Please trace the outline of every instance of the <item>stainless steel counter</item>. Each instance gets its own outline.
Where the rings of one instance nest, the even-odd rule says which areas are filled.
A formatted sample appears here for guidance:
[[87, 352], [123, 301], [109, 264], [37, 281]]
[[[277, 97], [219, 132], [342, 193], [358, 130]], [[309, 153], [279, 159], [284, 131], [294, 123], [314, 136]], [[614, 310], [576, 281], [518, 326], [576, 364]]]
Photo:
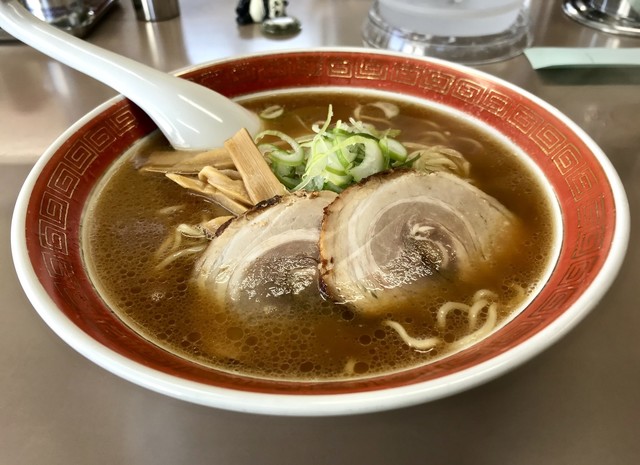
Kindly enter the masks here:
[[[640, 69], [598, 69], [533, 71], [523, 56], [480, 68], [527, 89], [559, 108], [590, 134], [611, 158], [627, 189], [632, 213], [631, 246], [621, 273], [606, 297], [577, 329], [534, 360], [504, 376], [479, 388], [436, 402], [390, 412], [338, 418], [283, 418], [242, 414], [201, 407], [162, 396], [119, 379], [81, 357], [53, 334], [31, 307], [17, 281], [11, 261], [9, 239], [10, 216], [20, 185], [34, 161], [50, 142], [80, 116], [115, 93], [110, 89], [20, 44], [0, 44], [0, 324], [0, 464], [260, 464], [497, 464], [640, 464], [640, 308], [637, 290], [640, 273], [640, 251], [635, 243], [639, 228], [640, 186]], [[236, 27], [233, 0], [181, 0], [181, 17], [158, 24], [137, 23], [130, 0], [123, 0], [87, 37], [89, 41], [164, 70], [253, 51], [331, 45], [357, 46], [361, 44], [359, 27], [371, 0], [290, 0], [289, 13], [303, 21], [303, 32], [290, 39], [267, 39], [256, 26]], [[566, 19], [557, 0], [535, 1], [535, 45], [566, 46], [640, 47], [640, 38], [621, 38], [592, 30]]]

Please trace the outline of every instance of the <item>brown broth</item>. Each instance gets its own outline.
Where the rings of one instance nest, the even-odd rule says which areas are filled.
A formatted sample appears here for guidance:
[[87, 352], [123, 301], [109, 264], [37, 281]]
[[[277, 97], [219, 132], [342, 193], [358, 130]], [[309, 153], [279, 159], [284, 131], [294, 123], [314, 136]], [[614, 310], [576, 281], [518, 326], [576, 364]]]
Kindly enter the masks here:
[[[421, 105], [393, 100], [401, 109], [400, 115], [394, 119], [394, 127], [402, 130], [398, 140], [413, 141], [443, 133], [448, 146], [460, 150], [471, 163], [474, 183], [514, 212], [524, 224], [520, 237], [512, 238], [515, 246], [505, 252], [498, 263], [490, 263], [478, 272], [473, 282], [445, 286], [431, 290], [420, 299], [375, 317], [358, 316], [347, 307], [324, 301], [318, 296], [296, 301], [284, 312], [252, 312], [251, 318], [244, 318], [241, 311], [218, 308], [192, 282], [192, 268], [198, 254], [182, 258], [159, 271], [156, 251], [179, 223], [194, 224], [224, 213], [220, 208], [178, 186], [160, 174], [140, 173], [134, 166], [135, 153], [115, 168], [100, 188], [85, 221], [84, 249], [97, 288], [119, 317], [140, 334], [169, 351], [205, 365], [250, 376], [284, 379], [337, 379], [356, 376], [369, 376], [423, 364], [445, 355], [448, 349], [446, 344], [426, 352], [409, 348], [392, 329], [381, 323], [390, 318], [404, 325], [408, 333], [415, 337], [438, 335], [450, 343], [466, 335], [467, 321], [462, 312], [452, 313], [445, 331], [437, 331], [434, 314], [442, 304], [450, 300], [467, 302], [478, 289], [490, 289], [499, 295], [500, 307], [499, 322], [507, 318], [523, 301], [514, 301], [514, 285], [520, 285], [528, 294], [534, 290], [550, 263], [555, 230], [549, 199], [533, 172], [500, 141], [473, 124]], [[287, 116], [272, 121], [269, 126], [295, 136], [300, 119], [307, 125], [326, 119], [328, 102], [333, 104], [334, 120], [348, 120], [356, 103], [378, 101], [381, 96], [309, 93], [256, 99], [245, 104], [258, 112], [276, 102], [285, 107]], [[179, 205], [177, 212], [159, 214], [164, 208]]]

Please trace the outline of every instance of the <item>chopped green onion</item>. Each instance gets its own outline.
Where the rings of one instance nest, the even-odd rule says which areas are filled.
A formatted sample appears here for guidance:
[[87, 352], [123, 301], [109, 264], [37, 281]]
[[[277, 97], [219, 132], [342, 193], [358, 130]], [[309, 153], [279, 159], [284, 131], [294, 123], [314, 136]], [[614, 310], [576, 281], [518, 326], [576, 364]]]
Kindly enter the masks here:
[[371, 175], [385, 170], [385, 161], [380, 146], [376, 141], [365, 139], [364, 146], [365, 144], [365, 153], [364, 158], [360, 164], [350, 169], [349, 172], [353, 177], [353, 179], [357, 182]]
[[[339, 192], [354, 182], [358, 182], [371, 175], [392, 168], [409, 167], [414, 160], [408, 160], [408, 152], [405, 146], [395, 138], [399, 134], [398, 130], [378, 130], [371, 124], [350, 118], [348, 122], [338, 120], [331, 128], [333, 109], [329, 106], [326, 119], [313, 125], [314, 135], [301, 137], [297, 141], [279, 131], [266, 130], [256, 136], [256, 143], [265, 137], [269, 136], [277, 138], [279, 142], [258, 145], [260, 149], [270, 162], [272, 170], [281, 182], [290, 190], [304, 190], [311, 191], [327, 189]], [[384, 111], [394, 112], [391, 107], [384, 107]], [[291, 149], [284, 149], [287, 144]]]
[[387, 154], [390, 159], [400, 162], [404, 162], [406, 160], [408, 153], [406, 148], [399, 142], [396, 140], [385, 137], [380, 140], [380, 145], [383, 151]]
[[283, 150], [279, 150], [270, 152], [269, 157], [271, 161], [283, 164], [290, 166], [297, 166], [303, 162], [304, 155], [301, 150], [297, 152], [290, 153]]

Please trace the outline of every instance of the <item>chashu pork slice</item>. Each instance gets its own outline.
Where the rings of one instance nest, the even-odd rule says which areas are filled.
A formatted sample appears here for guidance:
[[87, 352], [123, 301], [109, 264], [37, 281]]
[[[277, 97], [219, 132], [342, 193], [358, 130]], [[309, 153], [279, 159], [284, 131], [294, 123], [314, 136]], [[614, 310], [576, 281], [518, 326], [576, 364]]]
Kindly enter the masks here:
[[293, 194], [274, 198], [261, 203], [246, 213], [228, 222], [215, 237], [196, 264], [195, 277], [203, 289], [213, 297], [216, 305], [232, 306], [250, 316], [256, 312], [285, 311], [292, 305], [290, 297], [309, 293], [318, 294], [318, 242], [324, 208], [337, 196], [331, 192]]
[[478, 264], [491, 259], [507, 238], [516, 222], [515, 217], [495, 199], [462, 179], [444, 172], [430, 173], [413, 170], [403, 170], [372, 176], [364, 182], [347, 188], [325, 211], [320, 241], [320, 287], [329, 299], [351, 305], [356, 311], [374, 314], [381, 312], [419, 292], [424, 292], [425, 287], [439, 279], [463, 279]]

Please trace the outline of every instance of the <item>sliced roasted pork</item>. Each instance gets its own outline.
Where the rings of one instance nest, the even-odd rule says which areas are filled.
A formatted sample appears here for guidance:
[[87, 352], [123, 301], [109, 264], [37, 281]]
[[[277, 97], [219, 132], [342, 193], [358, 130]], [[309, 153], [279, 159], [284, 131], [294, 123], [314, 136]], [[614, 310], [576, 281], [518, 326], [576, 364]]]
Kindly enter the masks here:
[[490, 260], [506, 239], [515, 222], [513, 215], [495, 199], [458, 177], [444, 172], [430, 173], [408, 170], [373, 176], [362, 183], [349, 187], [325, 210], [320, 242], [321, 267], [320, 272], [321, 287], [330, 300], [347, 303], [359, 311], [371, 313], [379, 312], [407, 298], [409, 294], [424, 291], [425, 286], [443, 279], [463, 279], [480, 263]]
[[275, 198], [259, 204], [255, 208], [232, 220], [220, 230], [196, 265], [196, 279], [213, 297], [218, 305], [235, 306], [250, 315], [254, 311], [287, 310], [287, 297], [310, 293], [317, 294], [318, 256], [318, 242], [324, 208], [337, 196], [331, 192], [293, 194]]

